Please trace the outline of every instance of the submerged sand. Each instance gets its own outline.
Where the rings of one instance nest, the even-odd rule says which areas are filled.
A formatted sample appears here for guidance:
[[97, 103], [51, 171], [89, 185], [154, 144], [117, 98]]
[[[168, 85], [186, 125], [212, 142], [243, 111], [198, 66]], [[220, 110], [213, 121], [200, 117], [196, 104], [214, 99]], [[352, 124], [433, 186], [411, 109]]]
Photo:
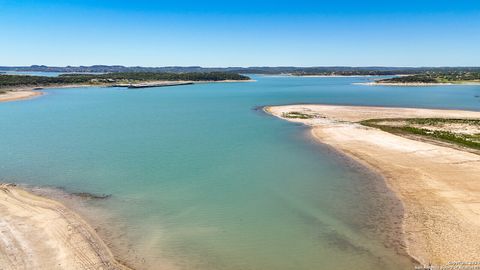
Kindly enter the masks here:
[[60, 203], [28, 192], [13, 185], [0, 184], [0, 269], [120, 269], [124, 270], [129, 269], [116, 261], [109, 249], [92, 228], [79, 216]]
[[[405, 210], [403, 227], [407, 252], [423, 265], [442, 265], [452, 262], [472, 262], [480, 260], [480, 156], [470, 152], [402, 137], [373, 128], [363, 126], [355, 122], [368, 119], [433, 117], [450, 118], [471, 118], [480, 119], [480, 112], [451, 110], [346, 106], [310, 105], [266, 106], [266, 111], [285, 120], [302, 123], [312, 127], [312, 135], [321, 142], [330, 145], [349, 156], [374, 169], [383, 175], [388, 185], [397, 195], [402, 202]], [[298, 112], [317, 116], [311, 119], [297, 119], [285, 118], [283, 113]]]

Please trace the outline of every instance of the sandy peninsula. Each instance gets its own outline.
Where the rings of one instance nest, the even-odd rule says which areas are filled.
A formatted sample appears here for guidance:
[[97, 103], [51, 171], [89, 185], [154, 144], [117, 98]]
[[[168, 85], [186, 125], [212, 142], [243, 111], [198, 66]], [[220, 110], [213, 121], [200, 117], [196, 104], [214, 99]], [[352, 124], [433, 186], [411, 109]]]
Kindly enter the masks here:
[[38, 91], [28, 90], [30, 91], [8, 91], [2, 94], [0, 94], [0, 102], [6, 102], [11, 101], [28, 99], [36, 97], [42, 95], [42, 92]]
[[[480, 262], [480, 156], [469, 152], [394, 135], [375, 128], [363, 126], [355, 122], [368, 119], [389, 118], [420, 118], [425, 117], [460, 118], [471, 118], [480, 119], [480, 112], [452, 110], [343, 106], [313, 105], [266, 106], [265, 111], [282, 119], [302, 123], [312, 127], [311, 133], [318, 141], [331, 146], [383, 175], [390, 189], [395, 192], [404, 205], [403, 229], [407, 252], [423, 265], [444, 265], [450, 262]], [[298, 112], [315, 116], [314, 118], [302, 119], [285, 118], [285, 113]]]
[[79, 216], [60, 203], [46, 198], [35, 195], [13, 185], [0, 184], [0, 269], [109, 269], [129, 269], [116, 261], [109, 249], [92, 228]]
[[13, 101], [30, 99], [38, 97], [44, 94], [41, 90], [45, 88], [55, 89], [56, 88], [75, 88], [92, 87], [96, 85], [77, 84], [73, 85], [69, 84], [70, 85], [56, 85], [40, 87], [36, 86], [21, 86], [4, 88], [0, 88], [0, 91], [4, 91], [0, 95], [0, 102], [6, 102]]

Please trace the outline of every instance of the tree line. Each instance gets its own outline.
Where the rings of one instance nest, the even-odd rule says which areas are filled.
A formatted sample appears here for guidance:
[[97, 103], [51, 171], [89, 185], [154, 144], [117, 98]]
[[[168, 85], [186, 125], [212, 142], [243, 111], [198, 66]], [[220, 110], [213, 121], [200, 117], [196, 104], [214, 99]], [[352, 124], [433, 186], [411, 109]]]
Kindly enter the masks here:
[[438, 83], [461, 82], [476, 81], [480, 81], [480, 72], [460, 72], [427, 72], [422, 74], [418, 74], [406, 76], [396, 77], [387, 79], [379, 80], [376, 82], [387, 83]]
[[123, 83], [127, 82], [132, 83], [150, 81], [212, 81], [235, 80], [249, 80], [249, 77], [235, 73], [225, 72], [202, 72], [180, 73], [168, 73], [164, 72], [160, 73], [152, 72], [123, 72], [119, 73], [95, 74], [62, 74], [56, 77], [17, 75], [6, 75], [0, 74], [0, 87], [25, 86], [46, 86], [53, 85], [76, 84], [90, 84], [113, 83]]

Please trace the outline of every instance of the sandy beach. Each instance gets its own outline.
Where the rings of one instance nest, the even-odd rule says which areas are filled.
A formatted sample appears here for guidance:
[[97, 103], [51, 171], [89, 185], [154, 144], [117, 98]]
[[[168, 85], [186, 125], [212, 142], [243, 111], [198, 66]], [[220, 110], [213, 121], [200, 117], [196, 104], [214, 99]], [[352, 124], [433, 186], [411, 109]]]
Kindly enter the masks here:
[[129, 269], [116, 261], [109, 249], [92, 228], [79, 216], [60, 203], [40, 196], [35, 195], [13, 185], [0, 184], [0, 228], [1, 232], [0, 243], [0, 269], [113, 269]]
[[38, 91], [28, 90], [30, 91], [9, 91], [0, 95], [0, 102], [6, 102], [11, 101], [28, 99], [32, 98], [37, 97], [43, 94], [42, 92]]
[[[480, 119], [480, 112], [453, 110], [444, 110], [401, 108], [313, 105], [266, 106], [265, 111], [273, 115], [286, 120], [305, 124], [312, 127], [311, 134], [319, 141], [332, 147], [372, 169], [380, 173], [402, 202], [405, 209], [403, 223], [404, 235], [407, 252], [423, 265], [444, 265], [450, 262], [474, 262], [480, 260], [480, 156], [469, 152], [394, 135], [375, 128], [366, 127], [356, 123], [361, 120], [381, 118], [406, 118], [429, 117], [456, 118], [473, 118]], [[302, 119], [285, 118], [284, 113], [297, 112], [314, 115], [316, 118]]]
[[36, 86], [25, 86], [11, 87], [0, 89], [6, 93], [0, 94], [0, 102], [7, 102], [21, 100], [29, 99], [41, 96], [45, 93], [41, 91], [44, 88], [49, 88], [53, 89], [58, 88], [75, 88], [92, 87], [96, 85], [75, 84], [77, 85], [57, 85], [40, 87]]

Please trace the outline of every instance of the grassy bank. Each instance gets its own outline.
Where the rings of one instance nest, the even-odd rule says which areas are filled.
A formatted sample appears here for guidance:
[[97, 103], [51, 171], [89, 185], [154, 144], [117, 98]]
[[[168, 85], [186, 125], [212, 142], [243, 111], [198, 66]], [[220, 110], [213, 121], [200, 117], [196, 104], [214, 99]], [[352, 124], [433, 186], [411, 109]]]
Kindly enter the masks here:
[[398, 118], [394, 119], [374, 119], [361, 121], [360, 123], [366, 126], [378, 128], [384, 131], [396, 134], [403, 135], [407, 134], [424, 137], [450, 143], [477, 150], [480, 150], [480, 120], [474, 119], [456, 119], [434, 118], [419, 118], [407, 119]]

